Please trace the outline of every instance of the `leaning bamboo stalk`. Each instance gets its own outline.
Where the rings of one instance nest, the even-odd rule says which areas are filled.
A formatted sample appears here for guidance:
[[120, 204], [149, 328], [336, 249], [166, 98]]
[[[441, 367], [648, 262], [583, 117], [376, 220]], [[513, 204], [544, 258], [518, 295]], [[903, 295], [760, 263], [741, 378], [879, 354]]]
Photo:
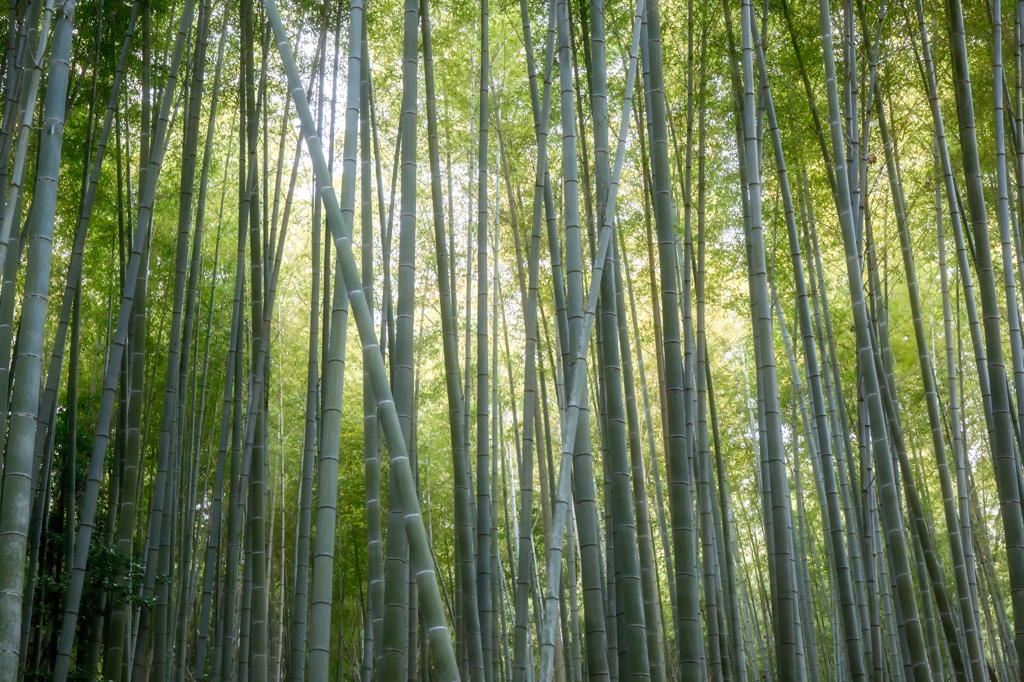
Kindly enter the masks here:
[[[384, 432], [392, 457], [393, 480], [401, 491], [401, 501], [413, 558], [422, 566], [431, 567], [421, 570], [417, 577], [438, 678], [444, 682], [454, 682], [458, 677], [458, 668], [444, 616], [437, 580], [430, 559], [430, 549], [417, 498], [408, 459], [382, 359], [378, 353], [369, 353], [374, 391], [383, 420]], [[346, 283], [352, 309], [364, 346], [372, 348], [377, 345], [372, 321], [366, 301], [363, 297], [351, 248], [349, 231], [355, 186], [354, 166], [343, 177], [343, 195], [348, 216], [347, 222], [334, 193], [319, 140], [316, 136], [309, 107], [303, 97], [293, 56], [274, 0], [265, 0], [264, 5], [275, 36], [313, 161], [314, 169], [327, 210], [328, 224], [335, 238], [337, 254]], [[361, 1], [355, 0], [352, 4], [351, 17], [355, 46], [350, 45], [350, 69], [359, 63], [351, 58], [354, 51], [358, 53], [363, 18]], [[355, 119], [350, 117], [359, 108], [349, 107], [346, 114], [346, 165], [350, 156], [354, 162]], [[319, 682], [326, 680], [325, 669], [310, 676]], [[358, 94], [359, 80], [352, 78], [349, 85]]]

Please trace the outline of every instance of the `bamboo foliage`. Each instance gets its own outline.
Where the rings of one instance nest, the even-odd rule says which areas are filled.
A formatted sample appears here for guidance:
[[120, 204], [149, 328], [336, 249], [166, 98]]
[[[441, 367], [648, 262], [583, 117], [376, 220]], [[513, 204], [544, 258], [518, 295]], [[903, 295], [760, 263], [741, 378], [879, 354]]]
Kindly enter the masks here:
[[[13, 682], [57, 680], [264, 682], [658, 682], [1019, 680], [1021, 540], [1019, 430], [1024, 408], [1024, 346], [1019, 317], [1024, 209], [1024, 2], [1007, 7], [876, 3], [763, 4], [574, 0], [457, 6], [447, 2], [173, 3], [28, 0], [8, 6], [0, 120], [0, 443], [0, 674]], [[992, 89], [971, 86], [970, 67], [992, 59]], [[960, 133], [950, 143], [943, 119], [955, 105]], [[987, 201], [1000, 234], [994, 261]]]

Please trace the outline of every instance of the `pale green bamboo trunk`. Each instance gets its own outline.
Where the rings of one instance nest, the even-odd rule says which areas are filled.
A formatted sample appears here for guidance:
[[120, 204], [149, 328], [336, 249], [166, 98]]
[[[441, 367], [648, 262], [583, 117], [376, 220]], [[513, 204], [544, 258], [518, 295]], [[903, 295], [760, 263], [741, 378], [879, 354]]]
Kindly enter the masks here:
[[[355, 189], [355, 120], [349, 116], [357, 107], [348, 107], [346, 121], [346, 166], [352, 158], [352, 169], [343, 176], [343, 195], [349, 220], [345, 221], [330, 182], [322, 149], [314, 133], [312, 117], [305, 99], [300, 96], [297, 71], [276, 4], [273, 0], [267, 0], [264, 4], [279, 47], [299, 115], [308, 138], [315, 171], [327, 211], [328, 223], [334, 235], [341, 272], [344, 274], [352, 308], [364, 347], [372, 347], [377, 343], [372, 319], [359, 282], [358, 272], [351, 252], [350, 231]], [[431, 567], [429, 543], [416, 496], [414, 483], [382, 358], [377, 353], [370, 353], [373, 388], [383, 420], [384, 432], [392, 458], [392, 480], [402, 493], [401, 501], [413, 560], [422, 566]], [[436, 575], [431, 568], [424, 568], [417, 576], [425, 619], [438, 677], [442, 682], [454, 682], [458, 677], [458, 667], [444, 617]], [[361, 4], [356, 0], [352, 14], [354, 45], [350, 45], [350, 70], [355, 60], [351, 56], [359, 47], [363, 17]], [[351, 79], [349, 85], [357, 94], [349, 100], [357, 103], [359, 80]]]

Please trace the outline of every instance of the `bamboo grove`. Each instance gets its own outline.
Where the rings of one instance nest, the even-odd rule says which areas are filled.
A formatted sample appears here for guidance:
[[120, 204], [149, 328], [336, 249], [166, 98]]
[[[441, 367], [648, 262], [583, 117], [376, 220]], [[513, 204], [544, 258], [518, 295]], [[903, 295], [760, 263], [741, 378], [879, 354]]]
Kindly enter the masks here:
[[1024, 1], [840, 0], [702, 0], [86, 0], [10, 0], [0, 79], [0, 682], [1024, 682], [1024, 300]]

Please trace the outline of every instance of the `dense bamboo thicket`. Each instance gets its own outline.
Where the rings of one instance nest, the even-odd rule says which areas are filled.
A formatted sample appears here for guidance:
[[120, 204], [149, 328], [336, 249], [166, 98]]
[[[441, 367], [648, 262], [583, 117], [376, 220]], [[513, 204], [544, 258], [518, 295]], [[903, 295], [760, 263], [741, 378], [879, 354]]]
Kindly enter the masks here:
[[1024, 1], [790, 0], [237, 0], [10, 0], [0, 81], [0, 682], [1024, 682], [1024, 218]]

